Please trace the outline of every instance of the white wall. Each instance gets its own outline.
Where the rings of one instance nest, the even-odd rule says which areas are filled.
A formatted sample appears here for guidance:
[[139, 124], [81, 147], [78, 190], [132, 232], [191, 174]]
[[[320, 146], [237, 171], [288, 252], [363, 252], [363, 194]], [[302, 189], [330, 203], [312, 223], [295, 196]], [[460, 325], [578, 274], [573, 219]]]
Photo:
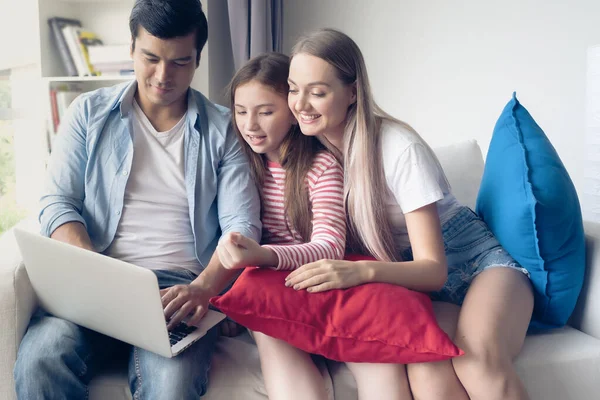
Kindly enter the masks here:
[[37, 50], [39, 47], [37, 20], [29, 17], [31, 15], [37, 13], [37, 1], [33, 0], [19, 0], [18, 6], [15, 6], [14, 0], [0, 0], [0, 70], [9, 69], [23, 66], [35, 63], [37, 60]]
[[581, 196], [584, 168], [586, 84], [586, 59], [588, 46], [600, 43], [600, 0], [506, 0], [499, 2], [474, 0], [310, 0], [286, 0], [284, 4], [284, 51], [289, 51], [298, 35], [319, 27], [333, 27], [343, 30], [356, 41], [364, 53], [376, 99], [385, 110], [411, 124], [434, 146], [475, 137], [486, 153], [495, 121], [514, 92], [550, 138], [570, 173]]

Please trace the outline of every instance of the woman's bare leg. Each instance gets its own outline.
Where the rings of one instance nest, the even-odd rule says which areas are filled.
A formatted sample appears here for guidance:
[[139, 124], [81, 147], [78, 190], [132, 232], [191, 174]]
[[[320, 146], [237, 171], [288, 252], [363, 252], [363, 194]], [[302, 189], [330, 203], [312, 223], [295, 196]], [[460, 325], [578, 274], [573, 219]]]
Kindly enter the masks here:
[[513, 366], [513, 359], [521, 352], [533, 309], [533, 292], [530, 282], [522, 272], [510, 268], [496, 267], [486, 269], [474, 279], [468, 291], [460, 312], [455, 341], [465, 352], [464, 356], [453, 359], [455, 372], [472, 400], [523, 400], [530, 399]]
[[[451, 359], [446, 361], [425, 363], [407, 364], [407, 371], [412, 393], [415, 400], [470, 400], [466, 392], [455, 373]], [[438, 323], [443, 330], [448, 334], [450, 338], [454, 337], [456, 331], [460, 307], [453, 304], [441, 302], [434, 302], [433, 306]]]
[[258, 332], [251, 332], [258, 346], [263, 376], [269, 400], [327, 400], [327, 395], [323, 378], [309, 354], [281, 340], [273, 338]]
[[346, 363], [353, 374], [357, 383], [359, 400], [379, 400], [383, 399], [390, 400], [410, 400], [413, 398], [410, 391], [405, 365], [397, 364], [381, 364], [359, 363]]

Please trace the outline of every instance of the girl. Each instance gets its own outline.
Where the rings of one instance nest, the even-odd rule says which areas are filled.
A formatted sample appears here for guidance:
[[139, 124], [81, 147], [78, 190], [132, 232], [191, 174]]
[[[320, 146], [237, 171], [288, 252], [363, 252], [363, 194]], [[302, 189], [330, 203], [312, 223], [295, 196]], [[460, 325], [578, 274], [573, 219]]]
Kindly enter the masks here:
[[453, 196], [439, 162], [429, 147], [411, 127], [383, 112], [374, 102], [361, 52], [354, 41], [339, 31], [324, 29], [300, 39], [293, 50], [289, 79], [290, 89], [288, 103], [305, 135], [318, 137], [344, 160], [346, 177], [344, 194], [349, 222], [349, 236], [356, 249], [372, 254], [378, 261], [349, 262], [324, 260], [305, 265], [289, 274], [286, 284], [299, 290], [306, 289], [317, 292], [334, 288], [345, 288], [367, 282], [386, 282], [417, 290], [434, 292], [434, 299], [462, 305], [454, 340], [467, 354], [451, 361], [404, 366], [388, 365], [348, 364], [357, 381], [360, 398], [410, 399], [412, 394], [417, 399], [527, 399], [527, 395], [512, 366], [512, 361], [521, 349], [533, 310], [533, 293], [527, 274], [499, 244], [484, 223], [469, 209], [460, 205]]
[[[345, 213], [343, 205], [343, 170], [337, 160], [316, 138], [302, 135], [295, 119], [287, 105], [289, 58], [283, 54], [269, 53], [253, 58], [237, 72], [229, 86], [234, 128], [250, 161], [252, 173], [259, 187], [262, 200], [263, 246], [237, 233], [226, 235], [217, 247], [219, 258], [226, 268], [233, 269], [253, 265], [284, 270], [290, 270], [320, 259], [341, 259], [344, 255], [346, 231]], [[322, 377], [310, 355], [280, 340], [255, 332], [254, 337], [257, 343], [266, 387], [270, 399], [325, 399], [327, 395]], [[303, 390], [292, 390], [298, 386]]]

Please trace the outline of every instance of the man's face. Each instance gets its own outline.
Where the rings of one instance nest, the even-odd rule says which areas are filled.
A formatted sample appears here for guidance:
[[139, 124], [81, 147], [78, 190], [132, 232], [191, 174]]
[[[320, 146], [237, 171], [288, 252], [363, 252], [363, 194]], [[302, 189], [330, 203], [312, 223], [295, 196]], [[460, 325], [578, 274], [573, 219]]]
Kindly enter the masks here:
[[134, 64], [134, 69], [138, 87], [139, 98], [143, 105], [151, 107], [168, 107], [181, 100], [186, 94], [194, 75], [197, 65], [197, 50], [195, 44], [195, 31], [186, 36], [163, 40], [152, 35], [140, 26], [134, 48], [131, 53]]

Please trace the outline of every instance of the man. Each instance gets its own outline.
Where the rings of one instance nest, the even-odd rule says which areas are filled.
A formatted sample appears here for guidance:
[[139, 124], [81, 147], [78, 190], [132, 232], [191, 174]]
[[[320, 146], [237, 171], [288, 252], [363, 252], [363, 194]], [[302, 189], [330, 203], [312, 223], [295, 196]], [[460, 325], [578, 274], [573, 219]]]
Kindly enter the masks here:
[[[48, 169], [48, 180], [42, 199], [40, 218], [43, 235], [151, 269], [159, 279], [165, 315], [171, 328], [187, 317], [189, 324], [197, 323], [207, 311], [209, 298], [221, 292], [233, 278], [233, 274], [222, 267], [214, 250], [221, 234], [236, 231], [260, 240], [259, 198], [240, 147], [231, 129], [229, 113], [189, 87], [207, 39], [207, 22], [198, 0], [137, 0], [130, 16], [131, 45], [136, 81], [83, 94], [74, 102], [61, 126]], [[102, 362], [125, 350], [121, 342], [37, 310], [33, 317], [19, 349], [14, 372], [18, 397], [22, 399], [87, 399], [87, 385]], [[129, 359], [129, 384], [134, 399], [196, 399], [205, 393], [212, 352], [217, 335], [215, 328], [178, 357], [168, 359], [139, 348], [126, 348]]]

